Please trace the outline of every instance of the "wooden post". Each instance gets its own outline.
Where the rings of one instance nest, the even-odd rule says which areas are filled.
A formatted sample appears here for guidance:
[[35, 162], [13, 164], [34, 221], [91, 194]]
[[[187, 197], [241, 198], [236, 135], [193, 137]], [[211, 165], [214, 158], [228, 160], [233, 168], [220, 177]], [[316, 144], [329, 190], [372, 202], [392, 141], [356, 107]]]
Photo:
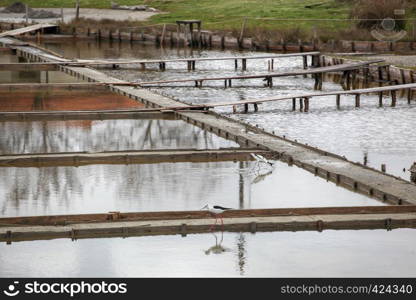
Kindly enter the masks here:
[[228, 86], [231, 87], [232, 87], [232, 81], [230, 78], [228, 81]]
[[176, 35], [177, 46], [179, 49], [180, 43], [180, 24], [177, 24], [177, 37]]
[[198, 29], [197, 37], [198, 41], [196, 42], [198, 42], [198, 46], [201, 47], [202, 43], [201, 38], [202, 40], [201, 29], [201, 23], [199, 23], [201, 22], [197, 23], [198, 28], [197, 31]]
[[61, 22], [64, 23], [64, 14], [63, 7], [61, 7]]
[[303, 110], [303, 99], [301, 98], [299, 98], [300, 111], [302, 112]]
[[395, 107], [396, 105], [397, 97], [396, 92], [397, 91], [393, 90], [391, 92], [392, 103], [391, 101], [391, 107]]
[[386, 171], [386, 166], [387, 165], [383, 164], [381, 166], [381, 170], [384, 174]]
[[310, 98], [306, 97], [304, 99], [304, 112], [308, 112], [309, 110], [309, 99]]
[[238, 41], [238, 45], [240, 49], [241, 48], [243, 47], [243, 41], [245, 28], [246, 26], [247, 18], [244, 18], [243, 21], [241, 29], [240, 34]]
[[238, 68], [238, 61], [239, 60], [235, 59], [235, 70], [239, 69]]
[[319, 73], [318, 76], [319, 80], [319, 84], [318, 89], [321, 90], [322, 90], [323, 86], [323, 78], [324, 74], [323, 73]]
[[256, 103], [254, 103], [254, 111], [257, 112], [258, 110], [258, 104]]
[[383, 79], [384, 81], [383, 77], [383, 73], [382, 71], [383, 71], [382, 67], [378, 67], [378, 74], [379, 86], [382, 87], [383, 85]]
[[244, 57], [242, 60], [242, 70], [245, 71], [246, 71], [247, 67], [247, 61]]
[[162, 46], [164, 45], [166, 30], [166, 24], [163, 25], [163, 26], [161, 38], [160, 45]]
[[360, 107], [360, 94], [356, 94], [355, 97], [355, 107]]
[[351, 89], [351, 73], [352, 72], [348, 71], [346, 73], [346, 89], [349, 90]]
[[29, 15], [28, 17], [29, 11], [28, 6], [29, 5], [25, 4], [25, 8], [26, 16], [25, 14], [26, 20], [26, 27], [28, 24], [28, 19]]
[[76, 0], [76, 15], [75, 19], [78, 21], [79, 20], [79, 16], [80, 6], [79, 0]]
[[223, 34], [221, 37], [221, 48], [224, 49], [225, 47], [225, 37]]
[[336, 103], [337, 109], [340, 109], [340, 105], [341, 95], [340, 94], [336, 96]]
[[411, 102], [411, 101], [413, 97], [412, 89], [407, 89], [407, 95], [408, 103], [410, 106]]
[[292, 98], [292, 111], [295, 111], [296, 109], [296, 98]]
[[379, 92], [379, 107], [382, 107], [383, 105], [383, 92]]
[[248, 103], [244, 104], [244, 113], [248, 113], [248, 104], [246, 104]]
[[195, 44], [194, 36], [193, 27], [193, 23], [189, 23], [190, 39], [190, 45], [192, 48]]
[[304, 55], [303, 58], [303, 69], [305, 69], [305, 71], [308, 67], [308, 60], [306, 55]]

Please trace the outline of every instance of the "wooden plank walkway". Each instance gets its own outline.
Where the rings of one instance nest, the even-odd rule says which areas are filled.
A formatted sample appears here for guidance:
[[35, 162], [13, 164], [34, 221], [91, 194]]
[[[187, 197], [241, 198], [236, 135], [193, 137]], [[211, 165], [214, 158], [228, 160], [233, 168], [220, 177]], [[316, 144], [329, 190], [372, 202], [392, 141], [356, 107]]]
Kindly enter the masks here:
[[[397, 101], [397, 96], [395, 92], [402, 90], [407, 91], [407, 100], [410, 105], [413, 98], [416, 87], [416, 83], [396, 85], [362, 89], [336, 91], [301, 94], [295, 94], [290, 96], [278, 97], [271, 97], [259, 99], [250, 99], [237, 101], [205, 103], [156, 108], [152, 108], [110, 111], [100, 111], [92, 112], [82, 111], [78, 112], [80, 117], [87, 115], [102, 115], [104, 118], [106, 114], [115, 116], [155, 112], [164, 112], [194, 110], [205, 110], [220, 107], [231, 106], [236, 107], [243, 104], [247, 113], [249, 104], [254, 105], [254, 111], [258, 110], [258, 104], [269, 102], [287, 101], [292, 100], [292, 110], [296, 110], [296, 100], [299, 99], [300, 109], [305, 112], [309, 111], [309, 99], [317, 97], [337, 96], [336, 103], [338, 109], [341, 105], [341, 96], [351, 95], [355, 96], [355, 106], [360, 108], [360, 96], [364, 94], [378, 94], [378, 105], [383, 107], [383, 95], [388, 91], [391, 96], [391, 106], [395, 108]], [[49, 84], [0, 84], [0, 90], [19, 89], [29, 87], [50, 87], [59, 88], [68, 87], [72, 88], [90, 86], [104, 86], [108, 85], [113, 86], [133, 86], [137, 85], [136, 83], [124, 82], [92, 82], [90, 83], [81, 83], [67, 84], [63, 83]], [[6, 121], [10, 118], [17, 120], [37, 115], [46, 119], [50, 116], [56, 115], [60, 118], [75, 116], [76, 112], [54, 112], [0, 112], [0, 117], [4, 117]]]
[[[14, 91], [18, 90], [25, 89], [25, 91], [35, 91], [47, 89], [50, 90], [59, 90], [63, 89], [72, 90], [85, 90], [98, 91], [107, 90], [107, 86], [110, 85], [117, 84], [117, 82], [98, 83], [90, 82], [76, 82], [72, 83], [0, 83], [0, 90], [5, 92]], [[129, 86], [134, 86], [133, 84]]]
[[[155, 212], [129, 213], [111, 212], [107, 214], [60, 216], [21, 217], [13, 218], [0, 218], [0, 241], [9, 243], [20, 241], [65, 238], [77, 239], [86, 238], [143, 236], [150, 235], [165, 235], [180, 234], [184, 236], [188, 234], [210, 232], [214, 221], [207, 211], [177, 211], [175, 212]], [[398, 228], [416, 228], [416, 215], [415, 206], [394, 206], [376, 207], [358, 207], [267, 209], [232, 210], [223, 214], [224, 220], [224, 226], [218, 226], [214, 228], [232, 232], [247, 232], [296, 231], [321, 231], [331, 229], [335, 230], [380, 229], [390, 230]]]
[[[373, 197], [389, 203], [398, 204], [416, 204], [416, 185], [402, 179], [348, 160], [338, 155], [291, 140], [264, 131], [251, 125], [240, 122], [212, 112], [206, 113], [192, 112], [177, 112], [178, 116], [185, 121], [222, 137], [232, 140], [245, 147], [253, 147], [265, 149], [279, 153], [280, 160], [300, 167], [314, 174], [338, 185]], [[150, 106], [167, 108], [172, 107], [181, 107], [186, 109], [189, 105], [145, 89], [140, 89], [129, 86], [109, 86], [110, 90], [129, 97]], [[80, 79], [97, 82], [126, 82], [119, 79], [113, 78], [95, 69], [82, 67], [60, 66], [61, 71]], [[18, 55], [34, 61], [67, 61], [67, 59], [56, 56], [40, 48], [31, 46], [14, 46]], [[17, 43], [15, 39], [9, 38], [0, 40], [0, 44], [8, 44]]]
[[167, 59], [145, 60], [130, 59], [130, 60], [81, 60], [70, 60], [63, 62], [41, 62], [19, 63], [0, 63], [0, 69], [11, 71], [28, 70], [56, 70], [58, 66], [77, 66], [81, 67], [94, 66], [110, 66], [115, 69], [121, 65], [140, 65], [140, 68], [146, 68], [146, 65], [153, 64], [158, 64], [160, 70], [166, 70], [166, 63], [175, 63], [186, 62], [188, 70], [195, 70], [195, 66], [196, 62], [217, 61], [234, 61], [234, 66], [236, 70], [238, 67], [238, 61], [241, 61], [241, 67], [243, 70], [247, 70], [247, 60], [253, 60], [270, 59], [270, 69], [274, 69], [274, 59], [293, 57], [304, 57], [304, 68], [306, 68], [308, 63], [307, 58], [309, 56], [319, 56], [321, 52], [303, 52], [301, 53], [278, 54], [255, 56], [244, 56], [222, 57], [195, 57]]
[[105, 110], [83, 111], [27, 111], [5, 112], [0, 112], [0, 122], [17, 121], [57, 121], [80, 120], [102, 120], [125, 119], [155, 120], [177, 120], [173, 110], [162, 110], [158, 109], [146, 110], [137, 110], [131, 109], [129, 110]]
[[252, 160], [251, 153], [261, 154], [266, 157], [272, 157], [271, 151], [255, 149], [224, 148], [226, 149], [211, 149], [207, 150], [193, 149], [166, 149], [143, 150], [92, 152], [77, 152], [55, 153], [39, 153], [0, 155], [0, 167], [40, 167], [63, 166], [79, 166], [97, 164], [142, 164], [165, 163], [190, 162], [208, 162], [231, 161], [243, 161]]
[[[416, 83], [408, 84], [396, 85], [372, 88], [351, 90], [335, 91], [315, 93], [301, 94], [282, 97], [272, 97], [260, 99], [250, 99], [231, 102], [219, 102], [206, 104], [205, 108], [212, 108], [226, 106], [246, 105], [251, 104], [255, 105], [254, 110], [258, 110], [256, 105], [267, 102], [271, 102], [292, 100], [292, 110], [296, 110], [296, 99], [299, 99], [300, 106], [301, 110], [307, 112], [309, 109], [309, 99], [314, 97], [337, 96], [336, 101], [337, 108], [341, 106], [341, 95], [355, 95], [355, 106], [360, 108], [360, 96], [364, 94], [379, 94], [378, 102], [379, 106], [383, 106], [383, 96], [385, 92], [390, 92], [392, 98], [391, 105], [392, 107], [396, 106], [397, 98], [395, 91], [404, 90], [408, 91], [408, 96], [407, 100], [409, 104], [413, 98], [413, 93], [416, 88]], [[204, 109], [204, 105], [195, 105], [195, 109]], [[246, 106], [246, 112], [248, 109]]]
[[15, 36], [30, 32], [44, 29], [49, 28], [59, 27], [58, 25], [54, 24], [41, 23], [39, 24], [31, 25], [29, 26], [13, 30], [2, 32], [0, 33], [0, 37]]
[[202, 86], [202, 83], [206, 81], [225, 81], [225, 87], [231, 87], [231, 80], [263, 79], [267, 79], [267, 86], [272, 87], [271, 79], [277, 77], [287, 77], [292, 76], [307, 75], [320, 74], [334, 72], [350, 71], [359, 69], [374, 64], [379, 63], [385, 60], [372, 60], [370, 61], [353, 63], [341, 64], [323, 67], [314, 68], [303, 70], [299, 70], [287, 72], [273, 73], [269, 73], [250, 75], [229, 76], [217, 77], [209, 77], [191, 78], [183, 79], [165, 80], [157, 81], [139, 82], [138, 84], [141, 86], [158, 85], [174, 83], [194, 82], [196, 87]]

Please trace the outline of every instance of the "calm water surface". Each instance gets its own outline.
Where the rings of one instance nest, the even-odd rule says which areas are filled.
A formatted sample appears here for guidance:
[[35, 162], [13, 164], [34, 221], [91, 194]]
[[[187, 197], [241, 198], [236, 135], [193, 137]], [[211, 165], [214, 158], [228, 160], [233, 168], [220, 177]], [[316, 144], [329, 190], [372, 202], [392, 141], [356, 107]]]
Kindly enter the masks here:
[[253, 208], [300, 207], [349, 206], [384, 205], [381, 202], [339, 187], [297, 167], [290, 167], [278, 161], [273, 169], [261, 166], [254, 162], [213, 162], [211, 163], [170, 163], [139, 165], [96, 165], [77, 167], [15, 168], [0, 168], [0, 175], [3, 179], [0, 183], [0, 214], [4, 216], [18, 216], [60, 214], [103, 213], [110, 211], [155, 211], [178, 210], [199, 210], [207, 203], [217, 204], [230, 207], [246, 209]]
[[414, 229], [401, 229], [392, 231], [376, 230], [308, 232], [279, 232], [250, 234], [246, 233], [224, 233], [189, 235], [185, 237], [176, 236], [165, 236], [78, 240], [74, 242], [68, 239], [13, 243], [9, 245], [0, 243], [0, 277], [7, 277], [151, 277], [222, 277], [227, 276], [238, 277], [242, 276], [253, 277], [416, 277], [416, 242]]

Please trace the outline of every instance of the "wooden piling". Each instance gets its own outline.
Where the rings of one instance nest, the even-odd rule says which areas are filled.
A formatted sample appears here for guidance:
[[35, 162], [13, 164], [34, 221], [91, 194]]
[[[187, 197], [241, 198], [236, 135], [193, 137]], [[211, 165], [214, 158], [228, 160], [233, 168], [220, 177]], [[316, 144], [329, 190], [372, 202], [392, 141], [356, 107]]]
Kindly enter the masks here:
[[296, 109], [296, 98], [293, 98], [292, 101], [292, 111], [295, 111]]
[[308, 112], [309, 110], [309, 99], [310, 98], [306, 97], [304, 99], [304, 112]]
[[243, 58], [245, 59], [242, 59], [242, 70], [245, 71], [247, 70], [247, 59]]
[[355, 97], [355, 107], [360, 107], [360, 94], [356, 94]]
[[340, 108], [341, 95], [336, 95], [336, 103], [337, 109], [341, 109]]
[[396, 105], [397, 99], [397, 95], [395, 90], [392, 90], [391, 93], [392, 102], [391, 103], [391, 107], [395, 107]]

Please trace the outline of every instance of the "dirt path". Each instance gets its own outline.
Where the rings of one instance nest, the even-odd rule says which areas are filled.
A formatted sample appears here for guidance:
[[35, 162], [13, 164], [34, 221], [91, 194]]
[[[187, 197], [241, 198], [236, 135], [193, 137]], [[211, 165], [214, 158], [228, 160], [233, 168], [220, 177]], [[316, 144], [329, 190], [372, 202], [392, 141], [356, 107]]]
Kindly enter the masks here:
[[[120, 10], [110, 9], [102, 9], [80, 8], [80, 17], [88, 18], [97, 20], [108, 19], [120, 21], [124, 20], [143, 21], [158, 13], [157, 12], [137, 11]], [[20, 22], [25, 21], [24, 14], [8, 13], [4, 13], [0, 12], [0, 21], [7, 22]], [[64, 22], [68, 22], [75, 18], [75, 8], [64, 8]], [[61, 20], [61, 18], [50, 18], [46, 19], [33, 19], [34, 22], [52, 22]], [[60, 8], [42, 8], [45, 10], [51, 11], [55, 13], [60, 14], [61, 10]], [[0, 7], [0, 11], [2, 11], [4, 7]], [[30, 17], [28, 21], [31, 21]]]

